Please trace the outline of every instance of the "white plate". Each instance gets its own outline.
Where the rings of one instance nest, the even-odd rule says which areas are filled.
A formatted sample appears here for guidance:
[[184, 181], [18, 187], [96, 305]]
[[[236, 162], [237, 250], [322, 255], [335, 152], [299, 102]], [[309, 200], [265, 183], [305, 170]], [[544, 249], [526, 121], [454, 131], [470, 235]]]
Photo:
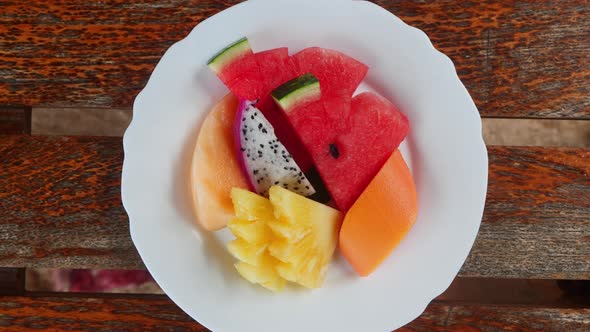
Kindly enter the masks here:
[[[435, 50], [425, 33], [407, 25], [387, 11], [369, 2], [344, 0], [250, 0], [228, 9], [200, 23], [187, 37], [170, 48], [155, 69], [146, 87], [135, 100], [133, 120], [124, 137], [125, 158], [122, 179], [122, 200], [130, 219], [131, 236], [147, 268], [169, 297], [192, 317], [213, 331], [388, 331], [402, 326], [421, 314], [429, 302], [447, 288], [466, 259], [477, 233], [482, 216], [487, 186], [487, 152], [481, 136], [481, 121], [474, 103], [458, 78], [453, 64], [448, 57]], [[295, 290], [275, 294], [251, 285], [238, 277], [232, 266], [233, 261], [222, 245], [228, 238], [227, 231], [208, 233], [195, 226], [188, 180], [190, 159], [199, 127], [206, 113], [228, 91], [204, 64], [213, 53], [242, 36], [248, 36], [255, 51], [288, 45], [292, 53], [308, 46], [318, 46], [340, 50], [371, 66], [365, 84], [397, 103], [410, 119], [412, 132], [401, 147], [415, 177], [419, 199], [419, 215], [416, 224], [400, 245], [378, 270], [368, 278], [357, 278], [344, 260], [338, 255], [332, 264], [324, 288], [315, 291]]]

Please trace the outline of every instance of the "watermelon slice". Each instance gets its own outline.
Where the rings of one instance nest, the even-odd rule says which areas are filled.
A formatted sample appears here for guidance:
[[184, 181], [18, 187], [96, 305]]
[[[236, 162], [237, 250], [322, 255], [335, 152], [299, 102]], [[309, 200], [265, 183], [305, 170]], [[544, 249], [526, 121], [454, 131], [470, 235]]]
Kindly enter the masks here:
[[247, 38], [242, 38], [222, 50], [209, 60], [208, 65], [235, 96], [252, 100], [257, 99], [269, 92], [269, 86], [263, 76], [251, 48]]
[[247, 38], [243, 38], [220, 51], [210, 60], [208, 65], [218, 76], [234, 95], [240, 98], [250, 100], [260, 100], [255, 106], [260, 110], [275, 129], [277, 136], [294, 158], [301, 169], [306, 173], [313, 165], [311, 158], [285, 116], [276, 105], [269, 94], [274, 89], [292, 78], [296, 77], [291, 59], [288, 54], [288, 48], [277, 48], [257, 53], [253, 53]]
[[354, 97], [350, 103], [338, 96], [322, 96], [321, 100], [297, 108], [286, 113], [291, 123], [309, 152], [320, 174], [337, 207], [345, 212], [357, 199], [377, 173], [388, 158], [408, 134], [409, 122], [405, 115], [386, 99], [373, 93], [367, 92]]
[[325, 49], [317, 47], [311, 47], [302, 50], [292, 56], [295, 70], [298, 77], [306, 73], [311, 73], [319, 79], [322, 90], [322, 95], [327, 96], [337, 95], [340, 96], [352, 96], [354, 92], [368, 72], [368, 67], [364, 64], [355, 59], [335, 50]]

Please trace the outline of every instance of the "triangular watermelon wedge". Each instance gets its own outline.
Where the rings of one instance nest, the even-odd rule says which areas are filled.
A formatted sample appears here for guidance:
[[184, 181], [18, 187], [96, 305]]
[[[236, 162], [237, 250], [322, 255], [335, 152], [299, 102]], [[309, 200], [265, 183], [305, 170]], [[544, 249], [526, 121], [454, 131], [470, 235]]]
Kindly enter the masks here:
[[[288, 118], [291, 124], [310, 154], [321, 177], [338, 208], [343, 211], [347, 211], [361, 194], [391, 154], [405, 138], [409, 130], [409, 123], [405, 115], [386, 99], [376, 94], [368, 92], [359, 94], [351, 100], [338, 95], [330, 96], [322, 95], [318, 100], [317, 80], [307, 79], [307, 74], [280, 87], [273, 92], [273, 96]], [[292, 84], [299, 79], [299, 85]]]

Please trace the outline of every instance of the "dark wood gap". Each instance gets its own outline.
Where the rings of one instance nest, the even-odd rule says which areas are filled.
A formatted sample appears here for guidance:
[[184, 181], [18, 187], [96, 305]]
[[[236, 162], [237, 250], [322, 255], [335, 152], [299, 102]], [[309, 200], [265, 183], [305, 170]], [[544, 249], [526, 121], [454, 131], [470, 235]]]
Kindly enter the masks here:
[[162, 294], [152, 294], [130, 293], [109, 293], [87, 292], [63, 292], [41, 291], [25, 291], [22, 295], [33, 298], [93, 298], [116, 299], [135, 299], [158, 300], [162, 300], [169, 299], [168, 295]]
[[590, 280], [560, 280], [538, 279], [510, 279], [488, 278], [468, 278], [458, 277], [444, 293], [437, 297], [436, 301], [469, 304], [479, 303], [493, 305], [541, 305], [549, 307], [555, 307], [590, 308]]
[[[446, 291], [435, 299], [434, 302], [457, 304], [463, 305], [468, 304], [507, 305], [513, 306], [518, 305], [524, 306], [533, 305], [540, 305], [551, 308], [590, 308], [590, 280], [560, 280], [538, 279], [510, 279], [488, 278], [475, 278], [457, 277]], [[168, 298], [164, 295], [156, 294], [77, 292], [57, 292], [48, 290], [28, 291], [24, 292], [27, 296], [40, 297], [88, 297], [111, 298], [130, 298], [163, 299]]]
[[11, 295], [9, 296], [20, 295], [25, 295], [25, 268], [0, 268], [0, 296]]
[[0, 135], [25, 134], [30, 134], [31, 112], [31, 108], [14, 106], [0, 106]]
[[32, 134], [32, 107], [27, 107], [24, 109], [25, 121], [25, 132], [23, 133], [30, 135]]

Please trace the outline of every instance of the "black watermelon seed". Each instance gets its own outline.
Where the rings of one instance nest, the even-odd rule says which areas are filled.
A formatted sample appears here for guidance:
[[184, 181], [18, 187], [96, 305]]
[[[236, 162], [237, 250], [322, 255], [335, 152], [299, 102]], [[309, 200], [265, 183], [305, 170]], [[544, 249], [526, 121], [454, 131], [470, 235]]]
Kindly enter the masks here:
[[263, 127], [264, 126], [260, 123], [258, 126], [258, 129], [262, 129]]
[[299, 187], [295, 186], [297, 187], [292, 188], [295, 190], [299, 190]]
[[274, 184], [274, 185], [278, 185], [279, 183], [279, 181], [275, 181]]
[[310, 187], [306, 185], [305, 187], [306, 189], [310, 189]]
[[329, 152], [331, 156], [335, 159], [337, 159], [338, 158], [340, 154], [338, 149], [335, 144], [329, 144]]
[[303, 182], [300, 180], [297, 181], [299, 185], [300, 184]]
[[268, 133], [266, 129], [264, 128], [263, 127], [262, 131], [264, 134]]
[[254, 120], [254, 116], [252, 114], [251, 119]]
[[262, 148], [264, 148], [264, 145], [262, 144], [258, 145]]
[[257, 175], [258, 174], [258, 170], [256, 169], [254, 169], [253, 172], [254, 175]]

